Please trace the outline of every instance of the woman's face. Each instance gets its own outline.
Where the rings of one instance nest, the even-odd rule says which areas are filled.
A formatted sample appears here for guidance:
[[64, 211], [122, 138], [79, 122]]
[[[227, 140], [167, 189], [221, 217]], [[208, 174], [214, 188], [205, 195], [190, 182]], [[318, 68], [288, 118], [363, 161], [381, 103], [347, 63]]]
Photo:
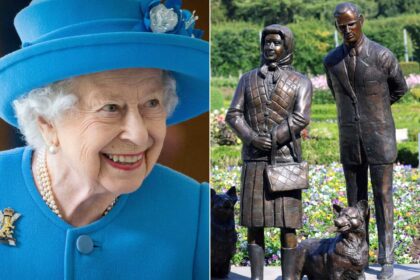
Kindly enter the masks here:
[[155, 69], [123, 69], [82, 76], [75, 79], [74, 90], [79, 99], [74, 109], [67, 112], [55, 125], [59, 147], [58, 154], [75, 175], [84, 176], [93, 184], [98, 185], [115, 194], [128, 193], [137, 189], [156, 163], [162, 148], [166, 132], [166, 113], [163, 101], [162, 71]]
[[284, 43], [280, 35], [278, 34], [267, 34], [264, 39], [264, 50], [263, 52], [264, 58], [266, 62], [275, 62], [279, 60], [283, 55], [285, 51], [284, 47]]

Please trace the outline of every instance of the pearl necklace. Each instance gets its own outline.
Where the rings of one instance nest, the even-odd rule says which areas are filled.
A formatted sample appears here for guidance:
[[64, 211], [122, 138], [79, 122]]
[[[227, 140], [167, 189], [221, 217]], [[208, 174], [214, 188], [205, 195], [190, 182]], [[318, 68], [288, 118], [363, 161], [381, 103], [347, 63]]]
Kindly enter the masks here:
[[[62, 216], [54, 198], [51, 185], [51, 182], [46, 162], [46, 153], [45, 149], [43, 149], [37, 159], [36, 166], [36, 174], [37, 180], [40, 185], [40, 192], [43, 199], [47, 205], [58, 217], [62, 218]], [[115, 204], [117, 200], [117, 197], [105, 210], [102, 215], [103, 216], [107, 215], [112, 208]]]

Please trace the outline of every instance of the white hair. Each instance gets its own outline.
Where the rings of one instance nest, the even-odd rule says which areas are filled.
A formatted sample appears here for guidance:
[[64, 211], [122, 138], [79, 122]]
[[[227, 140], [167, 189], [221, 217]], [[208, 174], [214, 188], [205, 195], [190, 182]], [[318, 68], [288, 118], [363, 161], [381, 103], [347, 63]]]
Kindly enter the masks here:
[[164, 92], [164, 105], [167, 113], [167, 117], [170, 117], [174, 111], [178, 103], [178, 97], [176, 93], [176, 80], [172, 77], [171, 73], [167, 71], [163, 71], [162, 73], [162, 77]]
[[[27, 94], [16, 100], [13, 103], [20, 130], [26, 142], [35, 149], [40, 149], [45, 148], [46, 144], [42, 136], [38, 122], [38, 118], [41, 117], [50, 122], [60, 119], [66, 111], [71, 110], [79, 99], [72, 91], [72, 86], [74, 83], [74, 78], [68, 79], [53, 83], [43, 87], [34, 89]], [[162, 78], [164, 93], [164, 99], [163, 101], [168, 118], [173, 112], [178, 102], [178, 97], [176, 93], [176, 82], [169, 72], [163, 71]]]

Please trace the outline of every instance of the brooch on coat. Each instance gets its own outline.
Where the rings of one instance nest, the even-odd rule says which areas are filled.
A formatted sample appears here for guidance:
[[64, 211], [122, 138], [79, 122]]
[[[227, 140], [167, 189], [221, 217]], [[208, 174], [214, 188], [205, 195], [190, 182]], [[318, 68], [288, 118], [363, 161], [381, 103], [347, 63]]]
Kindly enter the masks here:
[[2, 211], [0, 211], [0, 243], [5, 243], [11, 246], [16, 246], [16, 240], [13, 236], [14, 231], [13, 231], [15, 228], [14, 223], [21, 215], [13, 210], [12, 208], [6, 208]]

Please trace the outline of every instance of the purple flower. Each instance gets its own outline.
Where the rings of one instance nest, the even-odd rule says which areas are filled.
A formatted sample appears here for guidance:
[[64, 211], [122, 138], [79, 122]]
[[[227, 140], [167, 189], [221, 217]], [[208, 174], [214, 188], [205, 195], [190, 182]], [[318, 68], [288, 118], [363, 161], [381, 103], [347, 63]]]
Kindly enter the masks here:
[[328, 90], [328, 86], [326, 78], [326, 75], [320, 75], [311, 78], [311, 81], [315, 90]]

